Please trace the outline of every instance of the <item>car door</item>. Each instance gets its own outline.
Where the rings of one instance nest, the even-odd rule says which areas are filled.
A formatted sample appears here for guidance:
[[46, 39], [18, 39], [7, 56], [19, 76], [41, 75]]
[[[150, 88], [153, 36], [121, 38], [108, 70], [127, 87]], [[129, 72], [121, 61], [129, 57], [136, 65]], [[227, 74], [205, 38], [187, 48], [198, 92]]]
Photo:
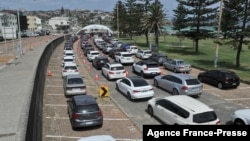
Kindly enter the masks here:
[[169, 69], [172, 70], [174, 70], [177, 64], [178, 63], [174, 60], [172, 60], [169, 65]]
[[116, 53], [115, 56], [115, 61], [118, 62], [121, 57], [121, 53]]
[[68, 100], [67, 101], [67, 108], [70, 120], [71, 118], [72, 120], [73, 110], [73, 104], [71, 99], [70, 99]]
[[107, 74], [109, 71], [110, 66], [107, 64], [105, 64], [102, 68], [102, 72], [104, 76], [107, 76]]
[[162, 117], [163, 121], [165, 121], [166, 124], [173, 124], [178, 123], [178, 115], [176, 113], [178, 112], [178, 108], [177, 108], [176, 104], [175, 104], [168, 100], [165, 100], [164, 103], [163, 108], [164, 106], [164, 109], [162, 113]]
[[168, 91], [172, 92], [173, 88], [173, 86], [174, 76], [170, 75], [166, 75], [168, 76], [164, 77], [164, 82], [162, 86], [162, 88], [163, 88]]
[[120, 87], [119, 87], [121, 92], [125, 94], [127, 94], [127, 93], [130, 83], [126, 78], [125, 78], [121, 80], [120, 83]]

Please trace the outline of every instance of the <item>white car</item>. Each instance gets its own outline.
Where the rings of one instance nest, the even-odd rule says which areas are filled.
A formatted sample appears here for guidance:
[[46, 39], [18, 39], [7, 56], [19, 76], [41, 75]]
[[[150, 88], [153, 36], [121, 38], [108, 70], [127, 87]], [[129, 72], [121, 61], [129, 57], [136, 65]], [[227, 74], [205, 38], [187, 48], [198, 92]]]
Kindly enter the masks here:
[[136, 54], [138, 51], [138, 47], [133, 45], [129, 46], [126, 50], [128, 52], [132, 54]]
[[70, 63], [65, 63], [62, 69], [62, 76], [63, 78], [68, 75], [73, 74], [80, 74], [78, 68], [78, 67], [76, 63], [68, 62]]
[[75, 57], [75, 55], [73, 50], [65, 50], [64, 53], [64, 57], [67, 56], [71, 56]]
[[186, 95], [173, 95], [175, 96], [171, 96], [163, 97], [153, 98], [148, 101], [147, 112], [152, 116], [154, 116], [161, 120], [163, 123], [171, 125], [220, 125], [220, 121], [215, 112], [214, 109], [194, 98]]
[[92, 50], [87, 53], [87, 58], [90, 62], [96, 57], [100, 56], [102, 55], [98, 52], [100, 51], [94, 50]]
[[250, 109], [248, 108], [244, 109], [239, 109], [234, 111], [231, 115], [231, 120], [234, 125], [250, 125]]
[[154, 96], [154, 91], [152, 86], [148, 84], [148, 82], [143, 78], [139, 76], [133, 76], [131, 77], [127, 77], [119, 79], [116, 82], [116, 89], [126, 96], [129, 100], [140, 99], [146, 98], [150, 98]]
[[115, 79], [119, 79], [125, 77], [126, 77], [126, 71], [123, 65], [119, 63], [115, 63], [115, 62], [113, 63], [107, 63], [102, 67], [101, 71], [103, 76], [104, 76], [109, 80]]
[[123, 64], [133, 64], [134, 63], [134, 59], [131, 53], [125, 52], [117, 52], [114, 57], [115, 61], [120, 63]]
[[157, 63], [157, 62], [142, 60], [143, 61], [139, 61], [133, 64], [132, 66], [132, 70], [134, 73], [138, 73], [139, 74], [143, 77], [153, 77], [161, 74], [161, 70]]
[[152, 53], [151, 50], [138, 50], [136, 54], [135, 54], [137, 58], [144, 59], [148, 59], [151, 55], [152, 57]]
[[75, 60], [76, 59], [72, 56], [67, 56], [63, 57], [61, 66], [63, 67], [65, 65], [63, 64], [69, 62], [76, 63]]

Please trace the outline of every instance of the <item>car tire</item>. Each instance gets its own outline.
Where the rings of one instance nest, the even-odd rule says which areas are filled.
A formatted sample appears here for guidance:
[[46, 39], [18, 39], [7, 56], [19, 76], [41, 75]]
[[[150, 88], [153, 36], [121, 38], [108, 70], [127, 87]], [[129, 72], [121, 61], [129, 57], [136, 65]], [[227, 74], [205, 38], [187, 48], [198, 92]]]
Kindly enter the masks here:
[[178, 93], [177, 89], [173, 89], [173, 93], [172, 91], [173, 95], [179, 95], [179, 91]]
[[220, 82], [218, 82], [217, 86], [220, 90], [221, 89], [223, 88], [223, 84]]
[[234, 123], [234, 125], [245, 125], [245, 123], [240, 119], [236, 119]]
[[127, 93], [127, 96], [128, 100], [132, 101], [131, 95], [128, 91]]
[[142, 76], [140, 77], [145, 77], [144, 73], [143, 72], [142, 70], [140, 74]]
[[135, 73], [136, 73], [134, 66], [132, 66], [132, 72]]
[[110, 78], [108, 74], [107, 74], [106, 78], [108, 78], [106, 79], [110, 81]]
[[157, 87], [158, 87], [158, 83], [157, 80], [154, 80], [154, 86]]
[[150, 114], [148, 115], [154, 116], [154, 114], [152, 106], [149, 105], [147, 109], [147, 112]]

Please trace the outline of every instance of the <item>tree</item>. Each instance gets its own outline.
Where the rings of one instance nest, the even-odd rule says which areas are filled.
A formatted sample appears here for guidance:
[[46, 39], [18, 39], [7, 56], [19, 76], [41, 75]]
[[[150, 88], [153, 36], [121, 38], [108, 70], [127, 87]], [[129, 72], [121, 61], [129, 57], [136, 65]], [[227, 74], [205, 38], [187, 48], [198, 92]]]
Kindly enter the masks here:
[[176, 1], [180, 3], [178, 4], [182, 4], [187, 9], [189, 9], [186, 12], [187, 15], [185, 19], [187, 26], [186, 24], [187, 29], [189, 26], [190, 30], [185, 33], [184, 35], [189, 38], [193, 40], [195, 44], [195, 52], [198, 53], [199, 51], [198, 46], [199, 48], [199, 40], [211, 37], [210, 31], [204, 28], [206, 27], [215, 25], [215, 20], [217, 16], [218, 6], [213, 6], [219, 2], [219, 0], [178, 0]]
[[61, 16], [63, 16], [65, 12], [63, 6], [61, 8]]
[[163, 10], [163, 5], [161, 4], [159, 0], [155, 0], [155, 2], [148, 8], [148, 12], [145, 16], [143, 21], [144, 25], [148, 30], [149, 32], [153, 31], [155, 35], [155, 42], [156, 46], [159, 46], [159, 37], [161, 33], [162, 26], [163, 26], [167, 15], [164, 9]]
[[245, 39], [245, 37], [249, 37], [250, 33], [250, 29], [248, 21], [250, 20], [250, 11], [249, 6], [250, 8], [250, 2], [247, 0], [224, 0], [224, 5], [222, 17], [221, 29], [223, 33], [224, 37], [228, 38], [230, 40], [225, 42], [225, 44], [231, 45], [236, 51], [237, 49], [236, 60], [236, 68], [240, 68], [240, 55], [242, 51], [242, 48], [243, 44], [248, 45], [249, 45], [249, 41]]

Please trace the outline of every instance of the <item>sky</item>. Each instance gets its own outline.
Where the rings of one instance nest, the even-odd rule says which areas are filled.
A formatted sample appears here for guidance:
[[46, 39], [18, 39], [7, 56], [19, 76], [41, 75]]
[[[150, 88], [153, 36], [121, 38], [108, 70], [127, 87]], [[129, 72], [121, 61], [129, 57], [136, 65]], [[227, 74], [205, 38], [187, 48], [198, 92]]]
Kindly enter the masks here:
[[[109, 11], [108, 12], [114, 11], [113, 10], [118, 0], [0, 0], [0, 10], [5, 9], [9, 9], [13, 10], [20, 9], [30, 11], [44, 10], [42, 11], [61, 9], [61, 7], [72, 10], [77, 9], [97, 10]], [[163, 5], [166, 12], [168, 16], [166, 17], [171, 18], [173, 14], [172, 10], [176, 8], [178, 3], [174, 0], [160, 0]], [[120, 0], [124, 2], [126, 0]]]

